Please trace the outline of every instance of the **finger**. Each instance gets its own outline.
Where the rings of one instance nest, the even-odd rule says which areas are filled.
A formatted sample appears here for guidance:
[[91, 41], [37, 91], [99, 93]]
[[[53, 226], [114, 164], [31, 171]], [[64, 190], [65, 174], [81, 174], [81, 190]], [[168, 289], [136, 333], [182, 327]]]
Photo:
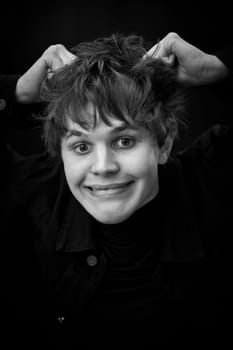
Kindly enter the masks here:
[[167, 39], [167, 37], [164, 38], [156, 44], [144, 55], [145, 57], [150, 56], [154, 58], [163, 58], [168, 57], [172, 54], [170, 48], [169, 42]]
[[50, 69], [52, 70], [56, 70], [64, 66], [63, 60], [62, 59], [60, 55], [57, 55], [53, 57], [52, 60]]
[[155, 57], [159, 47], [159, 43], [155, 44], [149, 51], [148, 49], [147, 53], [142, 57], [145, 58], [149, 56]]
[[50, 60], [49, 58], [47, 73], [47, 77], [50, 79], [53, 75], [55, 71], [65, 66], [66, 65], [71, 64], [77, 57], [74, 55], [63, 46], [64, 45], [59, 44], [54, 47], [51, 55], [49, 55]]
[[150, 56], [148, 57], [158, 58], [161, 47], [161, 41], [158, 42], [158, 43], [154, 45], [151, 49], [149, 49], [145, 55], [144, 54], [143, 58]]
[[[181, 39], [177, 33], [171, 32], [170, 32], [162, 39], [155, 45], [151, 48], [145, 56], [148, 55], [153, 57], [154, 58], [168, 58], [164, 61], [167, 61], [170, 65], [173, 59], [173, 55], [175, 54], [174, 49], [174, 43], [180, 40]], [[171, 55], [171, 59], [170, 57]]]
[[60, 56], [61, 55], [57, 55], [53, 57], [51, 62], [48, 66], [47, 71], [47, 78], [49, 79], [53, 76], [54, 72], [60, 68], [61, 68], [65, 65], [64, 64]]
[[63, 46], [60, 51], [59, 54], [59, 56], [64, 66], [65, 65], [72, 63], [77, 57], [73, 54], [69, 51]]
[[150, 56], [156, 59], [159, 59], [169, 66], [173, 66], [175, 62], [175, 55], [168, 50], [165, 46], [163, 40], [152, 47], [143, 57], [144, 58]]
[[73, 54], [68, 50], [67, 50], [65, 46], [61, 44], [57, 44], [56, 47], [56, 56], [58, 56], [62, 64], [64, 65], [72, 63], [76, 56]]
[[168, 55], [170, 56], [164, 57], [157, 57], [168, 66], [173, 66], [175, 63], [175, 55], [173, 54]]

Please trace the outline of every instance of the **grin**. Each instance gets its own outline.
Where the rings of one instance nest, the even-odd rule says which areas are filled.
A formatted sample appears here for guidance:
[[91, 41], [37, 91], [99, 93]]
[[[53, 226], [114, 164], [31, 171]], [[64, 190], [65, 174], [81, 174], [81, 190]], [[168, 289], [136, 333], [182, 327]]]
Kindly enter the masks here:
[[129, 181], [131, 182], [113, 184], [105, 185], [101, 185], [85, 186], [85, 187], [90, 194], [95, 197], [107, 198], [110, 197], [124, 193], [129, 189], [134, 182], [135, 181]]

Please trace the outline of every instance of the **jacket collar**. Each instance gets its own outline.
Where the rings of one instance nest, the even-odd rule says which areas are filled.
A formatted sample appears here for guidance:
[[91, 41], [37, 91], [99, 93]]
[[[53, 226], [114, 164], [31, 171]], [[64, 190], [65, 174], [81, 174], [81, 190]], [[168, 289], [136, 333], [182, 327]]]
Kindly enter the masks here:
[[[192, 192], [193, 190], [184, 175], [185, 173], [181, 163], [177, 158], [171, 158], [169, 162], [164, 166], [161, 166], [159, 170], [161, 193], [162, 200], [161, 201], [163, 220], [163, 224], [162, 241], [163, 243], [160, 260], [167, 262], [194, 262], [203, 259], [205, 255], [201, 235], [201, 229], [200, 216], [198, 212], [199, 203], [195, 203], [194, 196]], [[167, 217], [167, 212], [169, 216]]]
[[95, 248], [95, 244], [92, 232], [92, 225], [93, 221], [91, 217], [88, 213], [75, 198], [71, 196], [68, 204], [62, 225], [57, 239], [56, 248], [57, 251], [74, 252], [78, 252], [90, 250]]
[[[191, 198], [189, 190], [183, 175], [181, 164], [176, 160], [172, 159], [164, 166], [159, 167], [160, 190], [157, 198], [160, 209], [159, 213], [160, 217], [161, 225], [160, 225], [162, 241], [160, 260], [166, 262], [187, 262], [198, 261], [204, 257], [204, 252], [198, 224], [198, 216]], [[86, 211], [76, 200], [72, 195], [69, 201], [62, 225], [57, 239], [56, 250], [66, 252], [81, 252], [91, 250], [96, 248], [93, 234], [93, 219]], [[154, 228], [156, 232], [156, 216], [155, 214], [154, 224]]]

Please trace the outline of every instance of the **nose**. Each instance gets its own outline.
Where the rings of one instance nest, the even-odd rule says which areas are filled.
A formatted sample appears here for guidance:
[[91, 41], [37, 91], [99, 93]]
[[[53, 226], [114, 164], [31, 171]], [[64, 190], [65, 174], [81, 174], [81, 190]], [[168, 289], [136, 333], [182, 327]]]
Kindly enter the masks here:
[[91, 168], [91, 172], [96, 175], [100, 175], [105, 176], [113, 174], [116, 174], [119, 170], [120, 168], [119, 163], [116, 158], [116, 157], [112, 151], [104, 147], [102, 147], [98, 149], [93, 153], [93, 156]]

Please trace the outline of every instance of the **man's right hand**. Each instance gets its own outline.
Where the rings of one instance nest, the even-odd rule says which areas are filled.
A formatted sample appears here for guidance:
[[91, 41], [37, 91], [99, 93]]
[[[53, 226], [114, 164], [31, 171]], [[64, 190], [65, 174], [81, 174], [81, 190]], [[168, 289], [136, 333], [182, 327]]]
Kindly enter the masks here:
[[33, 103], [41, 101], [40, 96], [40, 90], [42, 81], [47, 77], [49, 78], [53, 73], [53, 71], [73, 62], [77, 58], [61, 44], [51, 45], [33, 65], [27, 72], [20, 77], [17, 83], [16, 90], [16, 97], [18, 102], [23, 103]]

